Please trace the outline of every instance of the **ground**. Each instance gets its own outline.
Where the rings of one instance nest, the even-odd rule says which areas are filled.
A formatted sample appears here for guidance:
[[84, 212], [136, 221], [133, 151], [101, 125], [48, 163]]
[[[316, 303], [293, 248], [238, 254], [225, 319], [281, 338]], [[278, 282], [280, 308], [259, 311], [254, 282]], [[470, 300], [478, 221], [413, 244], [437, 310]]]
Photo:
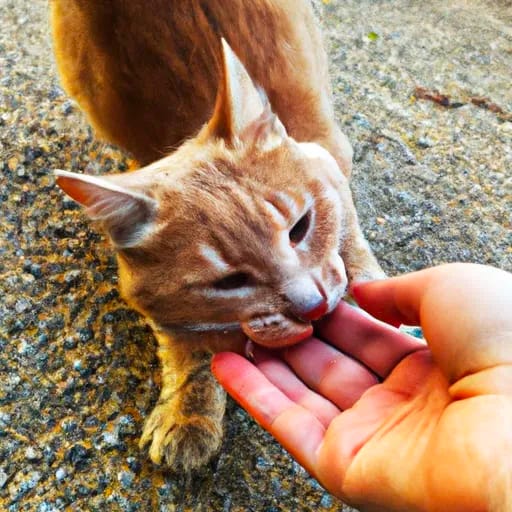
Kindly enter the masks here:
[[[229, 403], [223, 449], [210, 466], [190, 478], [169, 474], [151, 464], [137, 446], [143, 423], [158, 395], [158, 369], [151, 333], [117, 295], [115, 261], [102, 236], [88, 223], [80, 210], [55, 187], [52, 168], [104, 173], [128, 169], [132, 163], [117, 150], [95, 140], [78, 108], [61, 90], [54, 66], [47, 20], [46, 0], [0, 0], [0, 208], [0, 510], [50, 512], [59, 510], [98, 511], [340, 511], [344, 506], [329, 495], [235, 404]], [[512, 8], [509, 1], [328, 0], [314, 2], [323, 26], [331, 63], [333, 93], [339, 123], [355, 146], [354, 193], [363, 228], [385, 270], [393, 275], [448, 261], [468, 261], [494, 265], [512, 272]]]

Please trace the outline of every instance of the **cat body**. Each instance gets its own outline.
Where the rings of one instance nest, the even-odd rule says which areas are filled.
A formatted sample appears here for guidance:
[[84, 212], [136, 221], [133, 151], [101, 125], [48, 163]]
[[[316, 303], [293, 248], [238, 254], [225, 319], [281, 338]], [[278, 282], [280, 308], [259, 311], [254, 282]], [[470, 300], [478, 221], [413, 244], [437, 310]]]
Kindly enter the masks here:
[[209, 372], [210, 354], [220, 350], [242, 351], [247, 337], [267, 347], [284, 347], [311, 336], [312, 322], [333, 309], [346, 292], [348, 281], [384, 276], [360, 231], [348, 184], [352, 153], [348, 141], [335, 124], [328, 83], [326, 57], [308, 0], [292, 0], [157, 0], [149, 1], [51, 0], [56, 57], [65, 88], [77, 100], [100, 135], [130, 151], [145, 167], [130, 173], [100, 177], [57, 171], [57, 182], [66, 193], [86, 207], [87, 214], [102, 224], [117, 252], [122, 296], [149, 321], [158, 340], [163, 375], [160, 399], [147, 421], [141, 441], [156, 464], [164, 461], [173, 468], [189, 470], [204, 464], [220, 446], [225, 397]]

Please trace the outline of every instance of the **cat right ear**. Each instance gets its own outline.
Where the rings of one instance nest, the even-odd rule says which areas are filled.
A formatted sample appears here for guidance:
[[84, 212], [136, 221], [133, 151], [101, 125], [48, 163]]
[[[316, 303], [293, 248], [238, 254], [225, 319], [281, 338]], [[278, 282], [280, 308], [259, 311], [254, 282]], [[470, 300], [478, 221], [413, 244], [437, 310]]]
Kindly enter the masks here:
[[138, 246], [150, 232], [156, 215], [157, 207], [157, 201], [139, 192], [118, 185], [108, 178], [79, 174], [61, 170], [55, 170], [56, 182], [63, 191], [74, 200], [85, 207], [85, 211], [91, 219], [101, 222], [116, 247], [121, 248], [128, 248]]
[[208, 132], [212, 135], [223, 139], [232, 145], [238, 141], [255, 143], [264, 149], [269, 150], [281, 144], [287, 133], [281, 122], [272, 111], [268, 100], [263, 90], [256, 86], [245, 67], [225, 40], [221, 38], [222, 62], [219, 89], [212, 119], [208, 122]]

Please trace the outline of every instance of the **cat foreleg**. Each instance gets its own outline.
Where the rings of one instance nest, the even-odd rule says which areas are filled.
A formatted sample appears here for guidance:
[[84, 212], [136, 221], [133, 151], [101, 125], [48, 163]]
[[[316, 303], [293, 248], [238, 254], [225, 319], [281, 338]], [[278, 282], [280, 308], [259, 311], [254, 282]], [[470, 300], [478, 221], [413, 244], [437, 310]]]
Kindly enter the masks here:
[[211, 351], [207, 350], [195, 343], [185, 343], [166, 336], [159, 336], [159, 356], [162, 367], [162, 386], [159, 400], [146, 421], [140, 443], [141, 449], [149, 444], [149, 456], [156, 465], [164, 463], [175, 471], [191, 471], [207, 463], [218, 450], [221, 444], [223, 431], [223, 418], [226, 401], [226, 395], [214, 378], [210, 371]]
[[358, 221], [356, 210], [351, 198], [347, 194], [344, 199], [347, 222], [345, 235], [341, 252], [341, 255], [344, 262], [349, 283], [353, 282], [374, 280], [386, 278], [386, 275], [380, 266], [367, 241], [363, 234]]

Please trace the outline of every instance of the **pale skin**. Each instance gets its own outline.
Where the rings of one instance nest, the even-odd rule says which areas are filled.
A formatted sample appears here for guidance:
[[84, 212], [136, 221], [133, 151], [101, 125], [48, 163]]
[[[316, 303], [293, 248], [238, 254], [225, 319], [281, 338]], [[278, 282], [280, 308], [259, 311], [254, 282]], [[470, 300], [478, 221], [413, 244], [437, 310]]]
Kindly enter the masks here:
[[[382, 321], [377, 321], [344, 303], [317, 326], [316, 337], [278, 353], [255, 348], [253, 363], [234, 353], [216, 354], [212, 364], [214, 374], [227, 391], [307, 469], [328, 491], [362, 511], [429, 511], [450, 512], [510, 511], [512, 505], [512, 274], [485, 266], [465, 264], [450, 264], [391, 279], [353, 285], [352, 293], [361, 307]], [[428, 345], [391, 327], [400, 323], [422, 326]]]

